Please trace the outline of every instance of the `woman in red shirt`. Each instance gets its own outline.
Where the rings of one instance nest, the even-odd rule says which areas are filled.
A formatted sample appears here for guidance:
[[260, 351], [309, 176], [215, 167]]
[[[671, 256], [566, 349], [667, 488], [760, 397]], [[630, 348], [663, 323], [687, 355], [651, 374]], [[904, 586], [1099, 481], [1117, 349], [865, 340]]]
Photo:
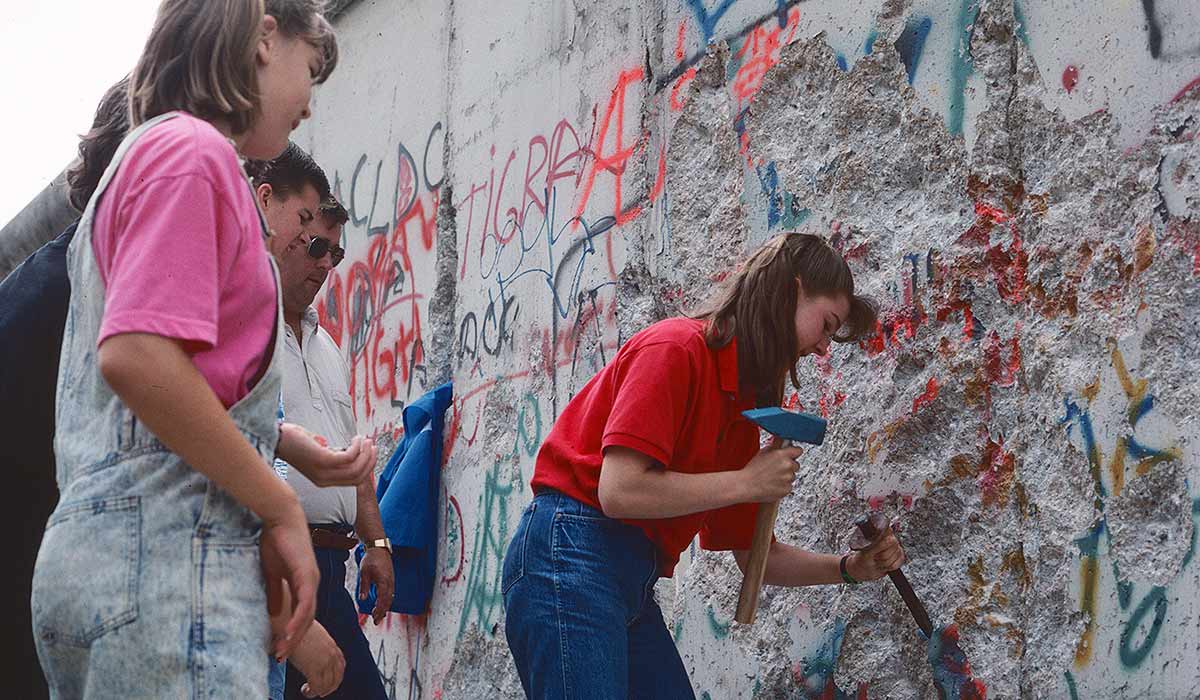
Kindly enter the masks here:
[[[522, 516], [504, 561], [502, 583], [506, 612], [506, 636], [527, 696], [535, 698], [693, 698], [690, 682], [652, 592], [659, 576], [671, 576], [680, 554], [698, 533], [704, 549], [732, 550], [740, 568], [746, 565], [758, 503], [776, 501], [790, 493], [800, 447], [759, 448], [759, 430], [740, 413], [752, 407], [780, 405], [788, 375], [796, 386], [795, 365], [801, 356], [827, 353], [831, 340], [849, 342], [874, 329], [876, 313], [869, 300], [855, 295], [852, 275], [842, 257], [817, 236], [792, 233], [776, 236], [754, 253], [692, 317], [673, 318], [651, 325], [628, 340], [611, 361], [566, 405], [539, 452], [531, 485], [536, 496]], [[842, 556], [814, 553], [773, 541], [764, 580], [772, 585], [795, 586], [876, 580], [903, 563], [903, 551], [887, 530], [868, 549]]]

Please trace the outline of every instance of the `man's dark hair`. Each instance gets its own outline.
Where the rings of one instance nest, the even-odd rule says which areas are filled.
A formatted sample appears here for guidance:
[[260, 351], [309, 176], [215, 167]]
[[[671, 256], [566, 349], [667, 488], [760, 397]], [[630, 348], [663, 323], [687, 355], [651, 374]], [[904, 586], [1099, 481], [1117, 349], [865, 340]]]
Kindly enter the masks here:
[[115, 84], [103, 96], [97, 108], [91, 129], [81, 139], [78, 147], [79, 161], [68, 170], [69, 200], [73, 207], [81, 212], [85, 209], [112, 157], [129, 130], [129, 115], [127, 90], [129, 80], [127, 76]]
[[289, 141], [287, 148], [272, 161], [247, 161], [246, 168], [256, 189], [263, 184], [269, 184], [274, 194], [280, 198], [285, 199], [300, 192], [306, 185], [311, 185], [317, 192], [319, 198], [322, 202], [331, 197], [329, 182], [324, 172], [310, 155], [293, 142]]
[[339, 225], [344, 225], [350, 219], [347, 211], [344, 207], [334, 196], [330, 195], [321, 202], [320, 213], [327, 226]]

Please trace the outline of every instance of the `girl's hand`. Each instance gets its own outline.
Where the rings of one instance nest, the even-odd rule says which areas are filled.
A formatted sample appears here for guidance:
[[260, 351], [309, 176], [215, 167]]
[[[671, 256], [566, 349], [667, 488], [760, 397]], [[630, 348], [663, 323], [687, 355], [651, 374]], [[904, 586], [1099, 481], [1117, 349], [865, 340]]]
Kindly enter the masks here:
[[261, 564], [267, 589], [268, 613], [277, 615], [286, 603], [285, 586], [292, 602], [292, 609], [281, 634], [272, 641], [272, 652], [278, 661], [286, 658], [294, 651], [313, 621], [315, 613], [315, 600], [320, 576], [311, 544], [311, 537], [303, 511], [297, 502], [276, 519], [263, 521], [260, 543]]
[[373, 469], [376, 462], [377, 452], [372, 440], [357, 435], [345, 450], [334, 450], [325, 445], [323, 440], [300, 426], [286, 422], [280, 425], [280, 436], [276, 451], [277, 456], [299, 471], [318, 487], [358, 485]]
[[740, 471], [743, 476], [743, 484], [747, 495], [744, 502], [773, 502], [782, 499], [791, 492], [793, 480], [799, 465], [795, 460], [803, 453], [803, 449], [798, 447], [765, 447]]
[[345, 657], [325, 628], [318, 622], [314, 622], [304, 636], [290, 660], [293, 665], [303, 673], [307, 682], [301, 687], [301, 693], [305, 698], [323, 697], [335, 691], [342, 682], [345, 666]]
[[864, 549], [854, 552], [846, 562], [847, 571], [855, 579], [861, 582], [876, 580], [890, 572], [900, 568], [906, 560], [904, 552], [891, 526], [880, 527], [875, 540]]

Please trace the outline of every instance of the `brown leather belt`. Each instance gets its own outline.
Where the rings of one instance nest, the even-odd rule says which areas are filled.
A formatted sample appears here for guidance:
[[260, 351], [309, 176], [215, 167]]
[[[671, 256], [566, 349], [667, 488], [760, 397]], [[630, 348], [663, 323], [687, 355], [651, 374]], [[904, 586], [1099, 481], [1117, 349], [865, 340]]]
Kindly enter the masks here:
[[359, 542], [356, 538], [328, 530], [318, 528], [314, 528], [310, 530], [314, 547], [319, 548], [349, 550], [357, 546]]

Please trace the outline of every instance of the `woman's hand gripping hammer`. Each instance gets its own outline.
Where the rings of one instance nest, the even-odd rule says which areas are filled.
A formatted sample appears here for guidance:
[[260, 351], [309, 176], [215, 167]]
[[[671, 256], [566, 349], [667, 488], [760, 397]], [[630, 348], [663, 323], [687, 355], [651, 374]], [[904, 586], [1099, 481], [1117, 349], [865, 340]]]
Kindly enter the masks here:
[[[779, 506], [779, 501], [760, 504], [747, 565], [743, 576], [735, 618], [741, 624], [751, 624], [755, 616], [759, 595], [766, 569], [767, 559]], [[791, 412], [778, 408], [763, 408], [743, 412], [744, 416], [772, 435], [772, 447], [777, 448], [783, 445], [784, 441], [800, 442], [817, 445], [823, 444], [826, 428], [826, 420], [807, 414]]]

